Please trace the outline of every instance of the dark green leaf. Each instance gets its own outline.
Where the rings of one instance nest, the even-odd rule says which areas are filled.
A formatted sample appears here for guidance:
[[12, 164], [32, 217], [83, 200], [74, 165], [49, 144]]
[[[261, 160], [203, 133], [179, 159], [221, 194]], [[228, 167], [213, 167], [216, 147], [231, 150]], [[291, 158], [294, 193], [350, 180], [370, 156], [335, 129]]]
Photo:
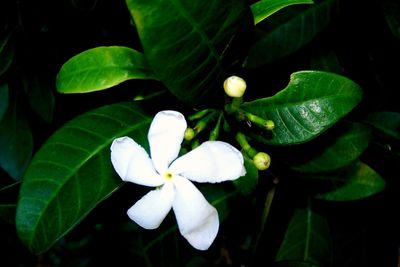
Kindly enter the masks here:
[[13, 60], [14, 53], [14, 49], [13, 45], [11, 41], [11, 33], [2, 38], [0, 38], [0, 76], [8, 69], [11, 64]]
[[6, 112], [9, 104], [9, 91], [8, 84], [6, 83], [2, 84], [0, 84], [0, 124], [2, 120], [2, 119]]
[[335, 0], [328, 0], [320, 3], [312, 5], [302, 13], [269, 32], [260, 35], [260, 36], [254, 43], [250, 49], [245, 65], [247, 68], [254, 68], [266, 64], [290, 54], [298, 50], [306, 44], [310, 42], [314, 37], [326, 27], [331, 20], [334, 12], [334, 6]]
[[320, 179], [329, 180], [333, 185], [333, 190], [325, 193], [320, 194], [316, 196], [317, 198], [332, 201], [348, 201], [362, 199], [373, 195], [382, 191], [385, 187], [385, 180], [377, 173], [367, 165], [360, 162], [343, 172], [339, 174], [330, 176], [320, 177]]
[[116, 176], [110, 161], [110, 144], [116, 137], [128, 135], [133, 137], [139, 144], [147, 143], [147, 129], [151, 120], [135, 102], [110, 105], [97, 109], [82, 115], [68, 123], [51, 136], [35, 155], [24, 177], [17, 208], [17, 230], [20, 238], [27, 247], [34, 253], [40, 253], [48, 249], [88, 214], [99, 202], [103, 200], [116, 190], [121, 184], [121, 180]]
[[7, 223], [14, 224], [15, 222], [15, 216], [16, 208], [16, 204], [0, 204], [0, 218], [7, 222]]
[[23, 112], [17, 100], [10, 103], [2, 121], [0, 123], [0, 165], [13, 179], [18, 180], [21, 178], [31, 158], [33, 147], [33, 140], [31, 132]]
[[255, 135], [254, 138], [265, 143], [275, 145], [281, 145], [296, 144], [306, 142], [316, 137], [334, 124], [353, 109], [360, 102], [362, 93], [361, 89], [357, 84], [345, 77], [331, 73], [318, 71], [301, 71], [292, 74], [288, 86], [274, 96], [245, 103], [241, 107], [244, 111], [252, 113], [260, 117], [274, 121], [276, 127], [271, 131], [265, 131], [263, 135]]
[[385, 2], [383, 6], [383, 9], [386, 21], [392, 33], [396, 38], [400, 39], [400, 4], [395, 2]]
[[244, 163], [246, 171], [246, 175], [237, 179], [233, 181], [234, 186], [235, 185], [239, 192], [245, 195], [249, 194], [254, 190], [258, 183], [258, 179], [259, 175], [258, 170], [254, 164], [252, 160], [247, 157], [244, 157]]
[[311, 59], [310, 66], [311, 64], [311, 69], [324, 71], [331, 72], [338, 74], [342, 74], [343, 71], [339, 61], [336, 54], [332, 51], [317, 51], [317, 52]]
[[290, 6], [288, 5], [303, 4], [313, 4], [313, 0], [261, 0], [251, 5], [251, 8], [254, 18], [255, 25], [256, 24], [260, 22], [274, 13], [285, 7]]
[[308, 208], [296, 210], [288, 226], [284, 239], [278, 252], [275, 260], [281, 263], [280, 266], [329, 266], [332, 256], [332, 243], [328, 224], [326, 219], [318, 214], [312, 211], [310, 207], [306, 207]]
[[27, 78], [25, 85], [27, 88], [29, 99], [29, 103], [32, 108], [43, 120], [47, 122], [51, 122], [53, 117], [54, 104], [54, 100], [53, 87], [48, 83], [48, 79], [39, 75], [34, 75], [31, 77]]
[[15, 224], [15, 220], [16, 206], [17, 197], [21, 182], [16, 182], [12, 184], [4, 187], [0, 189], [0, 218], [7, 222], [11, 224]]
[[240, 50], [243, 50], [243, 39], [238, 38], [246, 23], [250, 23], [251, 17], [251, 11], [245, 0], [226, 1], [220, 0], [195, 0], [191, 1], [175, 0], [127, 0], [128, 7], [135, 22], [146, 57], [158, 77], [174, 95], [184, 102], [197, 104], [203, 101], [210, 102], [215, 95], [223, 96], [222, 84], [230, 71], [230, 67], [239, 60], [234, 45], [240, 41]]
[[293, 166], [293, 169], [302, 172], [306, 172], [313, 173], [330, 171], [341, 168], [355, 161], [364, 151], [369, 145], [371, 138], [371, 133], [370, 128], [358, 123], [353, 123], [344, 133], [339, 136], [333, 136], [332, 141], [327, 147], [323, 148], [319, 154], [305, 163]]
[[134, 79], [155, 79], [153, 72], [148, 65], [146, 60], [142, 54], [128, 47], [114, 46], [109, 47], [99, 47], [87, 50], [69, 59], [62, 67], [57, 76], [56, 84], [58, 92], [65, 93], [83, 93], [97, 91], [109, 88], [127, 80]]
[[396, 139], [400, 139], [400, 113], [392, 112], [387, 112], [383, 111], [381, 112], [377, 112], [373, 113], [368, 116], [367, 117], [365, 121], [369, 124], [371, 125], [384, 134], [388, 136]]

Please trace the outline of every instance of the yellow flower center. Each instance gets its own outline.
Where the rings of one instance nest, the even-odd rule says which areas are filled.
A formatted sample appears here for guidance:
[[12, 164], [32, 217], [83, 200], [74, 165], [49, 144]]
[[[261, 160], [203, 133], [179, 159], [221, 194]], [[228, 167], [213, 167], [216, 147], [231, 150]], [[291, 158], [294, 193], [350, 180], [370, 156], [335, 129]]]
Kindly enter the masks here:
[[163, 176], [166, 181], [172, 181], [174, 175], [170, 171], [166, 171]]

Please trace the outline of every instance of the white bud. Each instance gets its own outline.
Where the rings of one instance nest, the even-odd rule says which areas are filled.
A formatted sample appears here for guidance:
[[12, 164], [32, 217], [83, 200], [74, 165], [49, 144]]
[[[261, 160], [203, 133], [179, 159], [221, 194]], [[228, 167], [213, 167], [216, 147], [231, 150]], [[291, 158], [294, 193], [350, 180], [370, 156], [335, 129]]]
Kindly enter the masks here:
[[224, 82], [223, 86], [226, 94], [231, 97], [242, 97], [245, 91], [247, 86], [245, 80], [237, 76], [229, 76]]

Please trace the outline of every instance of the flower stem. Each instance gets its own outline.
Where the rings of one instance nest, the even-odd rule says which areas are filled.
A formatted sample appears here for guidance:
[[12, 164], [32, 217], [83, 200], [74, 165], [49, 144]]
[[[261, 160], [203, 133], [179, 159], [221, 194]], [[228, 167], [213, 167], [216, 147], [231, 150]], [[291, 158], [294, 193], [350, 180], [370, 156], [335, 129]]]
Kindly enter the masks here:
[[218, 117], [218, 118], [217, 122], [215, 126], [210, 133], [209, 140], [213, 141], [218, 139], [219, 134], [220, 130], [221, 122], [223, 115], [222, 111]]
[[275, 126], [275, 123], [271, 120], [266, 120], [251, 113], [241, 110], [237, 112], [236, 117], [239, 121], [247, 120], [259, 127], [265, 130], [273, 130]]
[[245, 135], [243, 133], [239, 132], [238, 132], [235, 137], [237, 141], [242, 148], [245, 153], [249, 156], [249, 158], [253, 159], [256, 154], [258, 153], [257, 150], [250, 146], [250, 145], [247, 140]]

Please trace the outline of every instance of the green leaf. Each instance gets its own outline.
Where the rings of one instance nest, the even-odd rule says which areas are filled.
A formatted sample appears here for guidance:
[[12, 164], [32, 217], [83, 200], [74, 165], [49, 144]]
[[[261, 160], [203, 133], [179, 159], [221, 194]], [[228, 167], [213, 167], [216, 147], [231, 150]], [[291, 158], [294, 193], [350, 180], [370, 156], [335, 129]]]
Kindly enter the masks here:
[[8, 84], [6, 83], [2, 84], [0, 84], [0, 124], [2, 120], [2, 119], [6, 112], [9, 104], [9, 91]]
[[337, 56], [333, 51], [322, 51], [320, 50], [315, 53], [311, 59], [310, 62], [311, 69], [324, 71], [331, 72], [338, 74], [342, 74], [343, 71], [341, 65]]
[[147, 129], [151, 120], [140, 107], [138, 103], [130, 102], [105, 106], [81, 115], [68, 123], [51, 136], [35, 155], [24, 177], [19, 196], [16, 219], [18, 235], [23, 242], [32, 252], [37, 254], [47, 250], [87, 215], [92, 209], [116, 190], [123, 183], [115, 174], [110, 161], [110, 144], [117, 137], [128, 135], [135, 139], [139, 144], [147, 144]]
[[369, 114], [365, 120], [365, 122], [371, 125], [385, 135], [396, 139], [400, 139], [400, 113], [394, 112], [383, 111], [381, 112], [375, 112], [371, 114]]
[[6, 186], [0, 189], [0, 218], [10, 224], [15, 224], [16, 204], [17, 197], [21, 182], [20, 183], [19, 181], [12, 184]]
[[28, 94], [29, 98], [29, 102], [34, 112], [40, 116], [43, 120], [47, 122], [51, 122], [53, 117], [54, 105], [54, 101], [53, 86], [50, 86], [47, 78], [40, 75], [33, 75], [30, 77], [25, 78], [25, 84], [24, 84], [27, 89]]
[[[369, 145], [371, 138], [371, 129], [360, 123], [352, 123], [345, 131], [345, 132], [338, 136], [333, 136], [329, 138], [332, 139], [330, 144], [322, 149], [318, 149], [321, 151], [317, 155], [305, 163], [293, 166], [293, 169], [302, 172], [314, 173], [331, 171], [337, 169], [344, 167], [355, 161], [365, 150]], [[345, 125], [341, 126], [345, 128]]]
[[14, 99], [9, 105], [2, 121], [0, 121], [0, 165], [13, 179], [18, 180], [21, 178], [31, 158], [33, 147], [33, 141], [32, 134], [24, 114], [17, 99]]
[[11, 33], [2, 38], [0, 38], [0, 76], [7, 71], [7, 70], [10, 66], [13, 60], [14, 54], [14, 49], [13, 45], [11, 41]]
[[400, 39], [400, 4], [395, 2], [384, 2], [383, 5], [383, 10], [386, 21], [387, 24], [392, 33], [396, 38]]
[[313, 4], [313, 0], [261, 0], [251, 5], [251, 8], [254, 18], [255, 25], [256, 24], [260, 22], [274, 13], [285, 7], [292, 5], [299, 4]]
[[320, 215], [312, 211], [309, 205], [307, 208], [296, 210], [289, 224], [283, 241], [280, 247], [275, 260], [280, 263], [278, 266], [329, 266], [332, 256], [332, 243], [328, 224], [326, 219]]
[[240, 178], [233, 181], [233, 183], [240, 193], [244, 194], [245, 195], [249, 194], [254, 190], [258, 183], [258, 179], [259, 175], [258, 170], [254, 164], [252, 160], [247, 157], [244, 157], [244, 164], [246, 171], [246, 172], [245, 176], [241, 177]]
[[297, 144], [306, 142], [316, 137], [326, 130], [348, 113], [358, 104], [361, 99], [362, 93], [361, 88], [354, 82], [345, 77], [331, 73], [319, 71], [302, 71], [291, 74], [288, 86], [284, 89], [273, 96], [249, 102], [243, 103], [241, 107], [244, 111], [252, 113], [260, 117], [274, 121], [276, 127], [271, 131], [266, 131], [262, 134], [254, 135], [254, 138], [266, 144], [281, 145]]
[[300, 13], [287, 22], [282, 24], [271, 31], [260, 34], [259, 38], [252, 45], [248, 54], [248, 57], [245, 63], [245, 67], [250, 68], [255, 68], [266, 64], [288, 55], [298, 50], [309, 42], [328, 25], [331, 20], [334, 13], [334, 6], [335, 0], [328, 0], [320, 3], [312, 5], [303, 12]]
[[148, 65], [146, 60], [141, 53], [131, 48], [118, 46], [112, 46], [108, 47], [97, 47], [83, 52], [69, 59], [62, 67], [57, 76], [56, 84], [58, 92], [65, 93], [85, 93], [107, 89], [127, 80], [134, 79], [155, 79], [154, 73]]
[[241, 36], [243, 30], [250, 27], [244, 24], [251, 24], [251, 11], [245, 0], [226, 1], [222, 0], [195, 0], [191, 1], [175, 0], [127, 0], [127, 4], [138, 31], [145, 55], [157, 76], [175, 96], [186, 103], [198, 104], [203, 101], [208, 103], [216, 97], [223, 97], [222, 85], [224, 80], [230, 73], [232, 65], [238, 62], [238, 51], [244, 51], [244, 42]]
[[377, 173], [371, 168], [367, 165], [361, 162], [359, 162], [345, 171], [338, 174], [329, 176], [322, 177], [318, 178], [330, 181], [333, 185], [333, 190], [325, 193], [322, 193], [316, 196], [317, 198], [330, 201], [349, 201], [361, 199], [371, 196], [380, 192], [385, 188], [385, 180]]

